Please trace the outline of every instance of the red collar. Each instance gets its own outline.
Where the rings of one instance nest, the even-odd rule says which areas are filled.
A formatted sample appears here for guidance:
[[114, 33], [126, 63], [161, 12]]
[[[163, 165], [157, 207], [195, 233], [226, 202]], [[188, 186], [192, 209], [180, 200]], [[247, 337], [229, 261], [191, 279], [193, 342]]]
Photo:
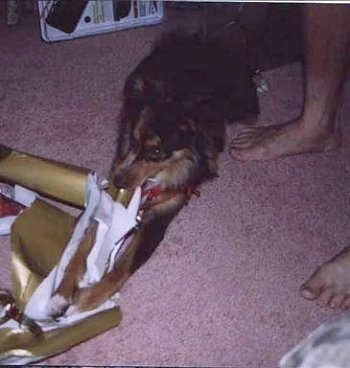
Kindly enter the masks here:
[[[146, 203], [156, 198], [162, 194], [166, 194], [164, 193], [170, 194], [170, 197], [167, 197], [166, 201], [167, 200], [175, 195], [180, 192], [175, 190], [171, 191], [165, 190], [161, 188], [158, 186], [152, 188], [148, 189], [142, 189], [142, 193], [141, 194], [144, 201], [144, 203], [143, 207], [146, 207]], [[200, 193], [199, 189], [195, 188], [194, 186], [190, 185], [184, 191], [186, 195], [187, 199], [187, 201], [189, 201], [193, 195], [199, 197]]]

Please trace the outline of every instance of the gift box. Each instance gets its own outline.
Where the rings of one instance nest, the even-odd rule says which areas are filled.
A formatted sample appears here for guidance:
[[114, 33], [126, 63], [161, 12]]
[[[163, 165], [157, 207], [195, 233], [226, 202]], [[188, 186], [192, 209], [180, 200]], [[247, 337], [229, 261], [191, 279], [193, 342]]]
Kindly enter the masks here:
[[[140, 214], [141, 191], [138, 187], [135, 191], [119, 190], [111, 186], [106, 190], [99, 184], [93, 171], [17, 151], [0, 145], [0, 182], [14, 184], [13, 197], [5, 192], [6, 207], [3, 212], [3, 218], [10, 216], [14, 217], [11, 228], [12, 291], [0, 290], [0, 364], [26, 364], [36, 362], [61, 352], [118, 325], [122, 319], [117, 294], [98, 307], [89, 311], [64, 314], [57, 318], [52, 317], [52, 297], [64, 276], [68, 265], [77, 250], [86, 241], [90, 241], [92, 245], [91, 250], [86, 260], [86, 269], [78, 287], [87, 287], [99, 281], [114, 265], [120, 250], [137, 227]], [[82, 209], [80, 214], [77, 218], [59, 208], [48, 198], [67, 203]], [[87, 238], [92, 223], [95, 227], [96, 237]], [[2, 219], [0, 213], [0, 228]]]
[[129, 28], [159, 24], [163, 18], [163, 5], [162, 1], [141, 0], [135, 1], [107, 0], [38, 0], [38, 6], [40, 18], [41, 37], [47, 42], [67, 40], [81, 37], [109, 32], [117, 31]]

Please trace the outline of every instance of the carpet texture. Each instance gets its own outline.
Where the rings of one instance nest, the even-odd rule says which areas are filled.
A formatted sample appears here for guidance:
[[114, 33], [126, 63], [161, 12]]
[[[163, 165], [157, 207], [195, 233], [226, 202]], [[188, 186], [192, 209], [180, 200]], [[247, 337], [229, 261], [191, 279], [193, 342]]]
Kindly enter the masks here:
[[[350, 117], [350, 83], [346, 87], [346, 101], [341, 117], [345, 145], [338, 152], [291, 157], [274, 162], [244, 164], [233, 161], [225, 151], [220, 158], [220, 175], [218, 179], [202, 186], [200, 198], [194, 198], [172, 223], [164, 240], [148, 263], [141, 268], [124, 287], [121, 297], [123, 316], [121, 326], [41, 363], [57, 365], [198, 366], [257, 367], [274, 368], [281, 356], [321, 323], [336, 318], [336, 312], [323, 309], [299, 297], [298, 288], [317, 266], [341, 250], [350, 240], [350, 160], [350, 130], [347, 122]], [[41, 41], [37, 16], [27, 17], [16, 27], [10, 28], [0, 23], [0, 143], [34, 154], [95, 169], [100, 178], [106, 176], [114, 156], [120, 93], [126, 76], [149, 50], [153, 41], [165, 30], [183, 23], [194, 25], [197, 19], [184, 10], [170, 13], [162, 26], [135, 29], [60, 43], [48, 44]], [[262, 124], [279, 123], [296, 117], [301, 107], [302, 82], [300, 64], [292, 64], [265, 72], [270, 90], [260, 95], [261, 113], [258, 121]], [[10, 287], [10, 237], [0, 237], [1, 264], [0, 287]]]

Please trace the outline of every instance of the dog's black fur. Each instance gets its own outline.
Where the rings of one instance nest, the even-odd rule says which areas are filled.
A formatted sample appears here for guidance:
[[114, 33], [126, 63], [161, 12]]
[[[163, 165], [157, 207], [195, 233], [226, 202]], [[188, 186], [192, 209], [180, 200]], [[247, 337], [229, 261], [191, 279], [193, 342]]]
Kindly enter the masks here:
[[[256, 89], [253, 79], [254, 72], [251, 68], [245, 49], [235, 49], [225, 44], [200, 42], [198, 38], [174, 34], [170, 34], [162, 38], [155, 46], [153, 50], [136, 68], [129, 76], [126, 81], [123, 93], [124, 101], [121, 118], [121, 127], [119, 136], [117, 161], [126, 156], [130, 149], [133, 138], [132, 130], [136, 130], [143, 112], [148, 108], [150, 112], [146, 118], [146, 125], [160, 136], [163, 145], [167, 145], [168, 152], [175, 150], [183, 139], [189, 141], [191, 149], [195, 146], [198, 151], [206, 151], [206, 144], [203, 140], [204, 135], [215, 144], [214, 149], [218, 152], [223, 151], [225, 135], [225, 123], [245, 118], [250, 114], [257, 115], [259, 111]], [[200, 175], [199, 182], [207, 178]], [[203, 163], [205, 167], [206, 159], [204, 154]], [[121, 179], [121, 174], [117, 172], [117, 176]], [[191, 137], [194, 130], [195, 134]]]
[[168, 225], [181, 208], [187, 203], [190, 191], [217, 175], [217, 156], [225, 147], [225, 125], [259, 113], [256, 87], [253, 81], [253, 71], [244, 49], [236, 49], [228, 45], [215, 42], [202, 42], [194, 36], [172, 34], [163, 37], [155, 46], [149, 55], [143, 59], [126, 80], [123, 92], [123, 104], [120, 119], [120, 128], [116, 161], [112, 168], [111, 179], [117, 187], [133, 189], [139, 186], [146, 187], [150, 178], [159, 191], [157, 196], [145, 200], [142, 226], [131, 240], [126, 250], [117, 261], [114, 270], [90, 288], [76, 291], [73, 298], [75, 306], [81, 311], [98, 305], [119, 290], [128, 277], [147, 260], [163, 238]]

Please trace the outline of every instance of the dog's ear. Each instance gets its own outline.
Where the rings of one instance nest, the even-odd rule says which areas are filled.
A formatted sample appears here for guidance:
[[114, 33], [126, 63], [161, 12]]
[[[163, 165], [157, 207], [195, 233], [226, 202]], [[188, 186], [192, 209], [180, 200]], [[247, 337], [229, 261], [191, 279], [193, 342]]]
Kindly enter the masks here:
[[130, 75], [127, 79], [124, 86], [123, 95], [124, 99], [131, 100], [135, 99], [133, 100], [143, 99], [146, 93], [146, 83], [144, 79], [139, 77], [136, 77], [132, 75]]
[[140, 78], [138, 78], [134, 80], [134, 91], [138, 94], [144, 95], [146, 88], [146, 84], [144, 80]]
[[173, 101], [171, 94], [167, 89], [166, 85], [161, 81], [152, 80], [148, 80], [142, 77], [138, 76], [128, 78], [125, 84], [123, 93], [124, 99], [128, 100], [132, 100], [136, 102], [142, 102], [159, 103], [161, 100], [164, 103], [172, 103]]

